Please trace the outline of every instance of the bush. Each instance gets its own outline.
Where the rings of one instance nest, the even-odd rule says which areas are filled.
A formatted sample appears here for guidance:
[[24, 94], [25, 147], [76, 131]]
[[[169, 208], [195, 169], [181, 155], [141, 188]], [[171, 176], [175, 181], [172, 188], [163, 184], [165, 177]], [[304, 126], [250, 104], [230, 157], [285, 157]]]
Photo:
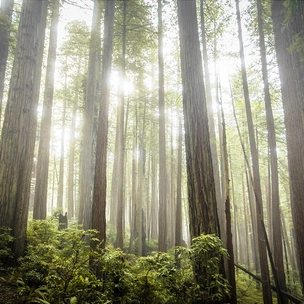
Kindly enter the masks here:
[[[26, 254], [20, 261], [21, 266], [17, 270], [19, 293], [27, 297], [30, 303], [78, 303], [134, 303], [173, 304], [214, 303], [223, 302], [228, 292], [228, 283], [218, 274], [221, 257], [227, 254], [220, 244], [220, 240], [214, 236], [201, 236], [193, 240], [193, 245], [190, 250], [179, 246], [173, 249], [168, 253], [152, 252], [148, 257], [138, 257], [124, 252], [111, 246], [93, 251], [88, 244], [88, 240], [95, 237], [95, 231], [85, 231], [76, 227], [59, 231], [55, 220], [49, 219], [45, 221], [31, 221], [28, 230], [28, 242]], [[91, 261], [97, 261], [101, 271], [101, 277], [97, 278], [90, 266]], [[197, 282], [193, 272], [196, 266], [204, 270], [201, 283]]]

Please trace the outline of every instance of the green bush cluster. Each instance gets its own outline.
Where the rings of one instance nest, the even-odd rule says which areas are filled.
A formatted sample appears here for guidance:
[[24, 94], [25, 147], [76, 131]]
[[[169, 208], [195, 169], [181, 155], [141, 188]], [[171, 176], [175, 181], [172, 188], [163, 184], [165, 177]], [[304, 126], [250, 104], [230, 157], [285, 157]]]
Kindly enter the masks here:
[[[27, 235], [28, 241], [26, 254], [20, 261], [20, 267], [15, 270], [19, 294], [28, 299], [28, 303], [88, 303], [92, 304], [97, 303], [151, 303], [156, 304], [163, 303], [225, 303], [229, 290], [228, 282], [219, 273], [219, 266], [223, 256], [227, 255], [218, 238], [213, 235], [203, 235], [193, 240], [193, 247], [189, 249], [178, 247], [174, 248], [168, 253], [154, 252], [146, 257], [138, 257], [134, 255], [125, 253], [121, 250], [108, 246], [104, 249], [100, 248], [94, 251], [89, 246], [90, 239], [94, 238], [95, 232], [91, 230], [87, 231], [82, 230], [77, 227], [59, 231], [56, 222], [50, 219], [43, 221], [31, 221], [29, 226]], [[205, 277], [202, 286], [195, 278], [193, 271], [197, 266], [204, 270], [200, 276]], [[100, 276], [96, 276], [91, 266], [96, 263], [100, 269]]]

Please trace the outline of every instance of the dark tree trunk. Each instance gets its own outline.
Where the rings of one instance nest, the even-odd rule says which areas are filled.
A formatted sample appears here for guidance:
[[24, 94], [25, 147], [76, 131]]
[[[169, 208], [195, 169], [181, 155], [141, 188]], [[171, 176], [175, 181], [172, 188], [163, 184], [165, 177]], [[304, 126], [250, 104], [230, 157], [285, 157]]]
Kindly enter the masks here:
[[196, 4], [194, 0], [186, 1], [178, 0], [178, 17], [181, 53], [181, 64], [183, 91], [183, 102], [185, 126], [185, 137], [187, 164], [188, 186], [188, 192], [190, 223], [190, 233], [192, 238], [198, 236], [202, 233], [214, 233], [219, 235], [219, 225], [217, 211], [211, 154], [206, 101], [202, 68], [202, 62], [200, 50], [196, 9]]
[[304, 245], [303, 241], [304, 235], [304, 198], [303, 194], [304, 182], [304, 144], [304, 137], [303, 106], [304, 94], [304, 63], [302, 53], [290, 48], [296, 35], [303, 31], [304, 2], [298, 1], [297, 2], [291, 1], [288, 5], [294, 5], [293, 13], [289, 21], [285, 25], [284, 1], [272, 1], [272, 15], [274, 27], [276, 53], [279, 66], [279, 71], [281, 82], [282, 99], [285, 117], [286, 135], [290, 184], [291, 190], [291, 203], [295, 236], [297, 252], [299, 270], [303, 294], [304, 292]]
[[16, 258], [23, 254], [25, 247], [25, 241], [31, 183], [31, 179], [37, 123], [37, 107], [38, 103], [45, 31], [48, 1], [23, 1], [22, 7], [13, 67], [8, 96], [8, 102], [6, 108], [0, 145], [0, 226], [6, 226], [11, 227], [14, 238], [13, 250]]
[[[107, 165], [107, 154], [108, 132], [108, 123], [109, 99], [110, 89], [108, 83], [108, 78], [111, 72], [113, 43], [115, 0], [106, 1], [104, 23], [104, 35], [102, 63], [101, 82], [101, 91], [100, 106], [98, 130], [97, 135], [96, 158], [94, 182], [92, 213], [92, 228], [97, 230], [98, 232], [97, 236], [102, 243], [103, 248], [105, 246], [106, 236], [106, 187], [107, 181], [106, 177]], [[92, 247], [96, 249], [96, 243], [92, 241]]]

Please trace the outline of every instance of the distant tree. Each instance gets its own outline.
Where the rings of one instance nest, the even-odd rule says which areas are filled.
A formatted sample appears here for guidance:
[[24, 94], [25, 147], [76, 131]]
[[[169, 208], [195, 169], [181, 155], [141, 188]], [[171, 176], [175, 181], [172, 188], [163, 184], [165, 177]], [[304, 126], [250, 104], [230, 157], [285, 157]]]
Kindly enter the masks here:
[[34, 151], [36, 135], [37, 117], [37, 109], [39, 94], [44, 41], [48, 1], [41, 1], [27, 0], [23, 1], [17, 39], [14, 61], [5, 114], [0, 145], [0, 225], [11, 227], [14, 238], [13, 250], [16, 258], [20, 256], [24, 253], [30, 191]]
[[276, 220], [281, 217], [280, 214], [279, 185], [277, 149], [275, 127], [271, 102], [270, 89], [268, 75], [266, 55], [266, 50], [263, 23], [263, 8], [261, 0], [257, 0], [258, 25], [260, 53], [262, 66], [262, 71], [264, 86], [264, 99], [265, 103], [268, 138], [269, 149], [270, 153], [271, 187], [271, 193], [272, 217], [269, 217], [269, 223], [272, 218], [273, 246], [273, 252], [274, 260], [278, 276], [279, 286], [280, 290], [286, 291], [286, 283], [284, 271], [283, 252], [283, 243], [281, 221]]
[[260, 177], [260, 173], [258, 151], [255, 136], [252, 114], [249, 92], [246, 67], [245, 62], [244, 47], [242, 33], [241, 17], [240, 16], [239, 0], [236, 0], [236, 13], [238, 28], [238, 34], [240, 50], [240, 57], [242, 69], [241, 71], [245, 105], [250, 148], [252, 167], [252, 175], [250, 181], [254, 189], [254, 197], [256, 205], [256, 218], [257, 224], [258, 246], [261, 271], [263, 294], [264, 303], [272, 303], [272, 299], [270, 283], [270, 279], [267, 256], [265, 236], [263, 228], [263, 210], [261, 186]]
[[298, 264], [303, 293], [304, 295], [304, 245], [303, 241], [304, 235], [304, 198], [303, 194], [304, 180], [304, 131], [303, 110], [304, 88], [304, 57], [303, 48], [304, 44], [303, 35], [304, 2], [300, 1], [284, 1], [272, 0], [272, 16], [274, 28], [276, 53], [279, 67], [279, 71], [281, 82], [282, 99], [285, 117], [286, 135], [288, 158], [289, 178], [291, 194], [291, 204], [295, 238], [296, 240], [295, 244], [297, 249]]
[[59, 0], [53, 0], [51, 6], [51, 12], [52, 10], [49, 44], [45, 81], [44, 95], [43, 108], [41, 122], [39, 143], [36, 172], [36, 180], [34, 200], [33, 218], [42, 220], [46, 218], [47, 212], [47, 203], [48, 181], [50, 146], [51, 125], [52, 119], [52, 110], [54, 89], [55, 77], [55, 66], [57, 51], [58, 21], [59, 23]]
[[166, 147], [165, 104], [165, 97], [164, 76], [163, 33], [163, 25], [162, 8], [163, 10], [162, 0], [158, 0], [158, 54], [159, 76], [159, 141], [159, 203], [158, 226], [158, 250], [161, 251], [166, 252], [167, 232], [166, 221], [167, 223], [167, 180], [166, 157]]

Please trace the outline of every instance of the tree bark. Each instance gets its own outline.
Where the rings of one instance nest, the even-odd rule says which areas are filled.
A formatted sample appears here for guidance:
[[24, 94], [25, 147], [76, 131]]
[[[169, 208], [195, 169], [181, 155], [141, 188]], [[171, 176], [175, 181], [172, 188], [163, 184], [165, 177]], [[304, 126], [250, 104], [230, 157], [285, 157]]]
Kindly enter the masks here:
[[202, 67], [202, 62], [200, 50], [196, 9], [196, 4], [194, 0], [184, 1], [178, 0], [178, 17], [180, 41], [182, 79], [183, 89], [183, 102], [184, 114], [186, 154], [187, 160], [188, 190], [188, 194], [190, 222], [190, 233], [192, 238], [198, 236], [202, 233], [214, 233], [219, 235], [219, 226], [215, 193], [215, 186], [213, 174], [208, 123], [206, 100]]
[[[108, 123], [109, 99], [110, 89], [108, 83], [108, 78], [111, 72], [113, 43], [115, 0], [110, 0], [106, 2], [105, 10], [104, 25], [103, 59], [102, 57], [101, 89], [100, 108], [97, 136], [96, 157], [93, 198], [92, 211], [92, 228], [98, 231], [97, 237], [102, 242], [102, 246], [105, 247], [106, 237], [106, 192], [106, 187], [107, 181], [106, 177], [107, 165], [107, 154], [108, 132]], [[96, 243], [92, 241], [92, 249], [96, 248]]]
[[304, 293], [304, 245], [303, 241], [304, 235], [304, 198], [303, 194], [304, 180], [304, 145], [298, 143], [304, 143], [303, 103], [304, 95], [304, 62], [300, 52], [290, 49], [292, 45], [294, 37], [303, 31], [303, 25], [304, 7], [303, 3], [299, 1], [294, 4], [292, 0], [288, 5], [297, 5], [297, 9], [294, 9], [291, 17], [287, 24], [285, 24], [284, 1], [272, 1], [272, 16], [274, 29], [276, 53], [279, 66], [279, 72], [281, 83], [281, 89], [285, 123], [288, 158], [289, 175], [291, 191], [291, 204], [297, 252], [299, 271], [303, 295]]
[[1, 21], [0, 30], [0, 39], [1, 43], [0, 48], [0, 118], [1, 120], [2, 107], [3, 95], [5, 79], [6, 68], [9, 50], [9, 39], [10, 29], [14, 4], [14, 0], [2, 0], [0, 10], [0, 17]]
[[83, 229], [89, 229], [91, 226], [92, 191], [93, 187], [92, 187], [94, 175], [94, 140], [96, 136], [94, 132], [94, 126], [96, 114], [97, 100], [97, 91], [98, 77], [100, 72], [101, 42], [100, 31], [101, 33], [101, 5], [100, 0], [95, 0], [94, 4], [90, 42], [90, 47], [88, 67], [88, 75], [86, 89], [86, 95], [84, 105], [82, 137], [82, 145], [80, 157], [80, 169], [79, 192], [79, 204], [80, 202], [79, 210], [78, 223], [83, 225]]
[[25, 247], [25, 239], [26, 233], [33, 161], [37, 122], [37, 107], [38, 103], [45, 31], [48, 1], [38, 1], [28, 0], [23, 2], [22, 7], [13, 67], [11, 80], [8, 95], [8, 102], [6, 107], [1, 139], [0, 148], [0, 226], [7, 226], [12, 228], [12, 234], [14, 238], [13, 250], [16, 259], [23, 254]]

